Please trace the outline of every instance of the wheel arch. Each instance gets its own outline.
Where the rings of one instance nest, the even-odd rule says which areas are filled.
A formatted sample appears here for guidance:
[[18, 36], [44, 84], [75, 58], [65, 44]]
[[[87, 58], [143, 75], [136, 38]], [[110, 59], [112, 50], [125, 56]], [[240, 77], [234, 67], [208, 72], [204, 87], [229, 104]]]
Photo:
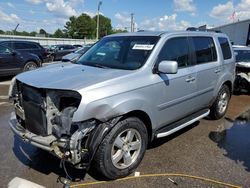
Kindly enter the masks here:
[[38, 68], [40, 66], [38, 61], [34, 59], [27, 59], [24, 64], [24, 66], [29, 62], [33, 62], [37, 64]]
[[233, 85], [231, 81], [228, 80], [221, 85], [224, 85], [228, 86], [228, 87], [230, 91], [230, 96], [232, 94], [233, 90]]
[[152, 141], [153, 137], [152, 124], [152, 122], [148, 114], [145, 112], [141, 110], [133, 110], [135, 111], [131, 111], [127, 113], [122, 116], [122, 119], [125, 119], [129, 117], [136, 117], [140, 119], [144, 124], [145, 125], [148, 132], [148, 138], [149, 136], [148, 140], [151, 141]]

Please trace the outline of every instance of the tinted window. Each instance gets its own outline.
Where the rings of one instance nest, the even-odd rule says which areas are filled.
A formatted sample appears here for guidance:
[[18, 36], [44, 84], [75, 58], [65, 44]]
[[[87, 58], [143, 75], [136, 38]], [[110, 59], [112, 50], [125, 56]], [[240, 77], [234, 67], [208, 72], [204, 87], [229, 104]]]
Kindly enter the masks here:
[[177, 38], [173, 38], [168, 40], [165, 44], [162, 50], [159, 55], [158, 62], [160, 62], [164, 60], [175, 61], [179, 62], [178, 63], [178, 67], [185, 67], [190, 65], [189, 54], [188, 39], [185, 37], [181, 37]]
[[13, 48], [13, 43], [11, 42], [3, 42], [5, 43], [0, 43], [3, 44], [5, 46], [10, 47], [8, 48]]
[[236, 54], [236, 62], [250, 62], [250, 50], [235, 50]]
[[217, 60], [217, 56], [214, 42], [212, 38], [210, 37], [192, 37], [195, 51], [196, 57], [196, 63], [199, 64], [216, 61]]
[[220, 45], [222, 50], [223, 56], [225, 60], [227, 59], [231, 59], [232, 55], [229, 43], [227, 39], [228, 38], [219, 38]]
[[65, 46], [61, 46], [60, 49], [63, 48], [63, 50], [75, 49], [74, 48], [76, 47], [69, 45], [63, 45]]
[[39, 47], [35, 44], [31, 43], [24, 43], [19, 42], [15, 43], [15, 49], [36, 49]]
[[0, 44], [0, 54], [7, 54], [11, 53], [11, 50], [8, 48], [4, 46], [1, 46]]
[[143, 66], [150, 54], [153, 49], [159, 38], [157, 37], [152, 37], [144, 36], [140, 37], [135, 36], [135, 37], [130, 36], [128, 37], [111, 37], [105, 38], [98, 42], [92, 47], [79, 59], [78, 63], [80, 64], [102, 68], [110, 68], [119, 69], [134, 70], [139, 68]]

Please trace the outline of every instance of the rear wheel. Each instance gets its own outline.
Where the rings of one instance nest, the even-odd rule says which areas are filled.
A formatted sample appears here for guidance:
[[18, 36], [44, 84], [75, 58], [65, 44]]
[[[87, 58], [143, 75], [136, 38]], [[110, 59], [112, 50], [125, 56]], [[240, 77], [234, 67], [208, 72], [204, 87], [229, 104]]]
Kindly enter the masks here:
[[23, 69], [24, 71], [28, 71], [36, 69], [38, 66], [35, 62], [31, 61], [30, 61], [26, 63]]
[[220, 90], [216, 99], [210, 110], [210, 117], [217, 120], [218, 119], [222, 118], [225, 114], [227, 110], [229, 104], [230, 96], [231, 98], [230, 91], [227, 85], [223, 85]]
[[135, 117], [131, 117], [126, 119], [119, 122], [110, 132], [103, 140], [97, 151], [95, 158], [95, 168], [100, 172], [106, 177], [110, 179], [115, 179], [127, 176], [131, 173], [137, 168], [141, 161], [143, 157], [146, 150], [148, 139], [147, 129], [141, 120]]

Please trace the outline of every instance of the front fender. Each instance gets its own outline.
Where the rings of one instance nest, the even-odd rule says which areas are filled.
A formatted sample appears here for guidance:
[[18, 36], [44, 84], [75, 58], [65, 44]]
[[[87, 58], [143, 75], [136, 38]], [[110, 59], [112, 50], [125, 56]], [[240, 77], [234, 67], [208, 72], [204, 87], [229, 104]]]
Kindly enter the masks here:
[[130, 112], [133, 111], [139, 110], [145, 112], [151, 119], [152, 126], [157, 124], [157, 123], [154, 117], [153, 118], [152, 106], [148, 100], [141, 95], [131, 95], [127, 93], [122, 95], [114, 96], [96, 101], [92, 102], [88, 104], [83, 107], [85, 105], [80, 105], [78, 109], [75, 113], [73, 119], [73, 121], [82, 121], [94, 118], [103, 122], [105, 122], [115, 117], [121, 116]]

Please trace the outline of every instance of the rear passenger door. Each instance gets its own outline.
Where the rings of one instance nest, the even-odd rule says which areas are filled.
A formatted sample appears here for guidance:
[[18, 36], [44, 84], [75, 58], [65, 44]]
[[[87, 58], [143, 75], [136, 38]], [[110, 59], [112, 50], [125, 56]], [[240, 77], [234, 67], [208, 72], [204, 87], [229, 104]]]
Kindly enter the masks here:
[[200, 108], [206, 108], [212, 99], [213, 97], [213, 92], [216, 86], [217, 81], [221, 72], [221, 65], [219, 59], [218, 61], [214, 38], [205, 36], [201, 36], [197, 37], [192, 37], [190, 38], [192, 49], [192, 50], [194, 57], [194, 63], [197, 65], [195, 66], [197, 73], [197, 92], [196, 96], [199, 103]]
[[159, 124], [159, 128], [167, 124], [171, 123], [184, 117], [196, 111], [197, 107], [195, 95], [197, 89], [196, 82], [196, 73], [195, 66], [192, 64], [189, 46], [188, 37], [176, 37], [167, 40], [158, 57], [158, 63], [165, 60], [177, 61], [178, 65], [178, 72], [175, 74], [159, 74], [158, 76], [161, 81], [157, 85], [155, 99], [154, 99], [157, 103], [157, 107], [158, 113], [157, 113]]

